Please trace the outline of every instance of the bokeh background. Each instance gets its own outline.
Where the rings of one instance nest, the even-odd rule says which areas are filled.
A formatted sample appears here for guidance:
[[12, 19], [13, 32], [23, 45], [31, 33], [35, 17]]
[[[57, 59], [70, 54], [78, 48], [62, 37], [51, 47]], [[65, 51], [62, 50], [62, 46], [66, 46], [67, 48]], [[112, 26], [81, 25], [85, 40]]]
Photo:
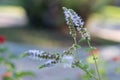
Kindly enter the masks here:
[[[57, 50], [61, 52], [64, 48], [65, 49], [73, 44], [72, 38], [69, 34], [68, 26], [66, 25], [62, 8], [63, 6], [69, 8], [73, 9], [75, 11], [82, 17], [85, 22], [85, 23], [84, 27], [88, 28], [89, 33], [90, 32], [92, 39], [91, 43], [95, 46], [98, 47], [101, 53], [102, 57], [106, 60], [110, 61], [115, 59], [120, 60], [120, 8], [120, 0], [0, 0], [0, 35], [5, 36], [7, 40], [6, 44], [5, 45], [9, 47], [15, 54], [20, 54], [26, 50], [33, 49], [42, 49], [47, 51], [56, 52]], [[112, 76], [113, 80], [118, 80], [118, 74], [116, 75], [111, 72], [108, 75]], [[42, 75], [43, 79], [40, 80], [45, 80], [44, 77], [46, 76], [51, 77], [49, 76], [48, 76], [50, 71], [46, 74], [44, 71], [40, 73]], [[25, 65], [21, 62], [19, 61], [22, 65], [21, 69], [25, 66], [27, 67], [24, 69], [31, 69], [26, 65], [30, 65], [29, 61], [25, 59], [29, 64]], [[84, 43], [80, 44], [84, 47], [88, 46]], [[34, 71], [34, 70], [38, 73], [35, 69], [35, 66], [32, 66], [32, 70]], [[60, 80], [53, 77], [52, 76], [51, 80]], [[34, 60], [31, 64], [35, 65], [40, 63], [33, 63], [35, 62]], [[120, 66], [120, 64], [117, 64], [117, 66]], [[116, 67], [115, 66], [111, 67], [110, 68], [110, 69], [114, 67]], [[116, 64], [112, 62], [111, 64]], [[77, 37], [80, 38], [80, 35]], [[56, 69], [58, 72], [60, 71]], [[78, 74], [75, 74], [78, 76], [79, 72]], [[33, 80], [35, 79], [30, 79]]]
[[[120, 42], [119, 34], [120, 16], [120, 7], [119, 9], [120, 1], [118, 0], [90, 0], [92, 1], [86, 0], [73, 0], [75, 1], [69, 0], [11, 0], [13, 1], [5, 0], [1, 0], [0, 3], [0, 24], [1, 30], [0, 28], [0, 33], [6, 36], [8, 40], [13, 41], [22, 42], [38, 45], [46, 45], [50, 44], [54, 45], [52, 43], [60, 45], [59, 42], [57, 44], [57, 41], [64, 41], [63, 42], [67, 41], [66, 45], [72, 40], [69, 38], [67, 26], [65, 22], [64, 15], [62, 9], [63, 5], [64, 6], [68, 8], [71, 8], [77, 12], [83, 19], [85, 22], [85, 26], [83, 27], [88, 27], [92, 37], [94, 37], [93, 39], [94, 43], [97, 42], [97, 44], [101, 45], [102, 44], [106, 44], [106, 43], [110, 44], [114, 42]], [[48, 40], [50, 41], [45, 41]]]

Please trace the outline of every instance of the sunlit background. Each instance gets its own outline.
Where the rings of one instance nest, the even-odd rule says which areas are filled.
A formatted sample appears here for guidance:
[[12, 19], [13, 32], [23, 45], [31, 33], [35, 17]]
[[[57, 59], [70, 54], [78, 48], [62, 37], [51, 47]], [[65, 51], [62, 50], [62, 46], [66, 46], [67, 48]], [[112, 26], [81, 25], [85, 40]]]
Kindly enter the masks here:
[[[102, 58], [108, 61], [115, 60], [120, 60], [120, 8], [120, 0], [0, 0], [0, 35], [5, 36], [7, 41], [5, 44], [7, 46], [16, 54], [20, 54], [25, 51], [31, 49], [41, 49], [53, 52], [59, 51], [60, 52], [73, 44], [72, 38], [69, 34], [68, 26], [66, 25], [62, 8], [64, 6], [68, 8], [70, 8], [77, 12], [83, 19], [84, 22], [85, 20], [85, 24], [84, 27], [88, 28], [89, 33], [90, 32], [92, 39], [91, 43], [95, 46], [99, 48], [100, 54]], [[55, 67], [56, 72], [55, 70], [52, 74], [51, 73], [51, 70], [46, 71], [42, 70], [42, 71], [34, 69], [38, 66], [33, 66], [39, 64], [39, 62], [34, 63], [29, 61], [30, 59], [26, 60], [25, 58], [26, 62], [22, 63], [21, 61], [17, 61], [22, 65], [20, 66], [17, 64], [20, 69], [24, 68], [26, 71], [26, 69], [30, 70], [30, 67], [27, 66], [34, 64], [35, 65], [31, 66], [33, 71], [35, 71], [37, 75], [42, 75], [39, 77], [43, 77], [40, 79], [33, 79], [35, 78], [27, 79], [27, 78], [24, 80], [49, 80], [46, 78], [50, 78], [50, 80], [72, 80], [75, 78], [77, 80], [81, 80], [77, 78], [79, 77], [77, 76], [81, 73], [76, 70], [71, 70], [74, 71], [70, 73], [68, 68], [65, 72], [67, 74], [67, 71], [72, 75], [74, 76], [70, 78], [68, 74], [65, 78], [56, 79], [60, 77], [57, 75], [64, 76], [62, 74], [55, 75], [56, 77], [53, 75], [60, 71], [61, 69], [60, 67], [58, 71]], [[118, 75], [112, 74], [112, 72], [111, 72], [107, 75], [112, 75], [112, 79], [110, 80], [119, 80], [115, 78], [120, 78]], [[88, 46], [84, 43], [80, 44], [84, 47]], [[29, 62], [25, 65], [23, 65], [27, 62]], [[112, 61], [111, 67], [113, 63], [114, 64]], [[120, 67], [120, 63], [118, 66]], [[63, 69], [62, 69], [61, 73], [62, 73]], [[2, 73], [1, 69], [0, 73]], [[50, 77], [49, 74], [51, 74], [51, 75]], [[54, 70], [53, 67], [52, 70]]]

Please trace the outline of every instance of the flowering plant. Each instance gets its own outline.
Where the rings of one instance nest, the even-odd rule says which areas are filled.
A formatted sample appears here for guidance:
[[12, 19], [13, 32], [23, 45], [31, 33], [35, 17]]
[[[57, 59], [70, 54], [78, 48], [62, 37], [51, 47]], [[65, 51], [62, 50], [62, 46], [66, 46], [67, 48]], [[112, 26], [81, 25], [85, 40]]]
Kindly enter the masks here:
[[12, 53], [11, 52], [4, 44], [5, 44], [6, 40], [5, 36], [0, 36], [0, 67], [2, 64], [5, 68], [5, 74], [4, 72], [1, 76], [0, 74], [0, 80], [21, 80], [23, 77], [28, 76], [34, 76], [34, 74], [32, 72], [28, 71], [17, 71], [17, 68], [13, 60], [15, 60], [19, 58], [18, 56]]
[[[70, 35], [72, 36], [74, 42], [73, 45], [62, 53], [61, 54], [57, 53], [53, 53], [53, 54], [49, 52], [42, 51], [36, 50], [31, 50], [27, 51], [22, 55], [23, 57], [28, 56], [34, 57], [42, 60], [44, 59], [48, 61], [38, 67], [41, 68], [52, 66], [57, 64], [58, 63], [62, 63], [64, 67], [74, 68], [77, 67], [81, 69], [86, 72], [87, 75], [89, 80], [92, 79], [97, 80], [101, 80], [100, 74], [98, 69], [97, 60], [98, 60], [97, 56], [94, 56], [96, 55], [92, 53], [92, 51], [96, 49], [95, 47], [91, 46], [90, 42], [91, 40], [89, 33], [86, 28], [82, 27], [84, 26], [84, 22], [83, 22], [81, 17], [79, 16], [78, 15], [75, 11], [71, 9], [67, 9], [66, 7], [63, 7], [64, 15], [65, 15], [65, 19], [70, 31]], [[79, 45], [79, 41], [77, 39], [77, 31], [80, 35], [81, 34], [82, 37], [81, 37], [80, 41], [84, 41], [83, 40], [87, 42], [89, 47], [89, 48], [86, 49], [91, 52], [93, 59], [95, 64], [95, 69], [97, 73], [95, 73], [99, 76], [96, 77], [96, 75], [92, 73], [90, 69], [89, 70], [89, 65], [85, 63], [84, 63], [76, 56], [77, 52], [78, 49], [82, 47]]]

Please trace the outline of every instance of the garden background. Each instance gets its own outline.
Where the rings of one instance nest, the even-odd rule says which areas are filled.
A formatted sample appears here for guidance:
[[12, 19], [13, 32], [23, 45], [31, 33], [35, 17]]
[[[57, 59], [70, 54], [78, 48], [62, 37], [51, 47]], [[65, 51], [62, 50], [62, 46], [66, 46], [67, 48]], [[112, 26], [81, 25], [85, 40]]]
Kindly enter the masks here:
[[[70, 8], [77, 12], [83, 19], [85, 23], [84, 27], [88, 28], [88, 32], [89, 31], [92, 38], [92, 44], [97, 47], [96, 53], [103, 59], [103, 62], [101, 62], [102, 68], [100, 65], [101, 69], [101, 73], [105, 75], [103, 76], [109, 76], [109, 79], [105, 78], [105, 80], [114, 80], [119, 80], [120, 76], [120, 44], [120, 1], [118, 0], [64, 0], [0, 0], [0, 46], [1, 50], [0, 53], [5, 53], [10, 54], [8, 53], [16, 54], [18, 58], [23, 52], [24, 52], [31, 49], [36, 49], [48, 51], [53, 52], [61, 52], [66, 49], [73, 44], [71, 36], [69, 35], [69, 31], [64, 19], [64, 16], [62, 8], [64, 6], [68, 8]], [[22, 79], [25, 80], [77, 80], [81, 80], [81, 76], [83, 72], [81, 70], [75, 69], [64, 68], [60, 65], [53, 67], [42, 69], [41, 70], [37, 68], [43, 62], [36, 60], [28, 58], [19, 58], [21, 59], [14, 60], [11, 62], [15, 63], [16, 67], [16, 71], [32, 71], [36, 76], [34, 77], [30, 76], [26, 76]], [[80, 45], [84, 47], [80, 49], [80, 58], [85, 59], [89, 57], [89, 53], [86, 53], [84, 49], [87, 47], [87, 44], [83, 43]], [[1, 78], [9, 71], [7, 71], [5, 65], [0, 65], [0, 80], [4, 80]], [[7, 48], [10, 51], [6, 52], [1, 52], [3, 47]], [[79, 36], [76, 37], [80, 37], [80, 34]], [[11, 61], [11, 57], [10, 60]]]

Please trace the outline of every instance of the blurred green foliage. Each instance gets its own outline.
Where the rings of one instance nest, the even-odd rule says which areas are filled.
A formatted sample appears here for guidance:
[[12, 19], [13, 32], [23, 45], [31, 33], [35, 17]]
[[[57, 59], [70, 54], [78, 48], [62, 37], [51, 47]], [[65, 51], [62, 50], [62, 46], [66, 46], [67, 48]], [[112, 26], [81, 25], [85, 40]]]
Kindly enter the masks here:
[[17, 71], [17, 68], [15, 62], [14, 64], [14, 60], [18, 59], [19, 57], [16, 55], [10, 52], [11, 51], [7, 48], [2, 44], [2, 46], [0, 43], [0, 66], [3, 65], [4, 65], [5, 69], [6, 67], [6, 72], [2, 75], [1, 74], [0, 76], [2, 76], [1, 78], [3, 79], [1, 80], [20, 80], [24, 77], [29, 76], [36, 76], [32, 73], [34, 72], [28, 71]]

